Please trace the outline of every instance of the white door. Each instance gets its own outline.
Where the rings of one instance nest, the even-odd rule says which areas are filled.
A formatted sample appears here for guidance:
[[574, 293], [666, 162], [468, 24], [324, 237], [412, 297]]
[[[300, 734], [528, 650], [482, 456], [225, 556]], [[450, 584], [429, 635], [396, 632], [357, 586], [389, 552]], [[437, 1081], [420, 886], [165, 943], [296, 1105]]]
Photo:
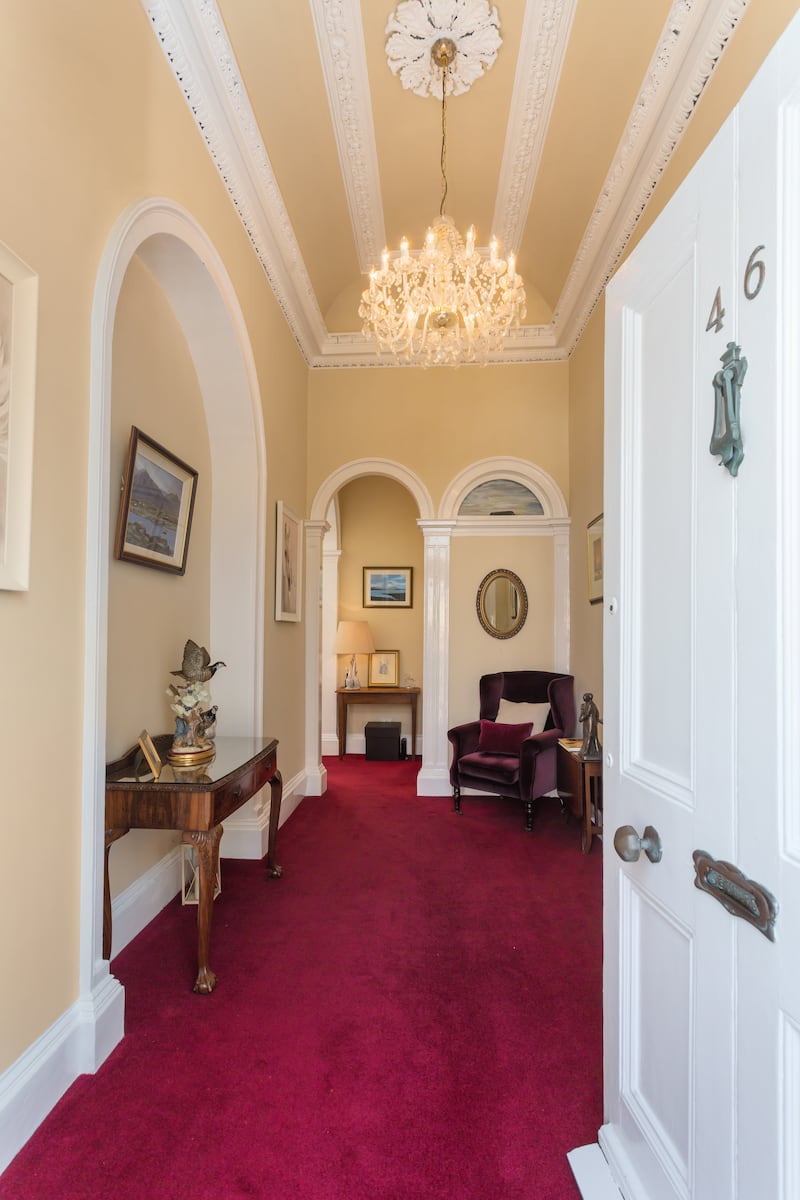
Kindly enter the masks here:
[[[632, 1200], [793, 1200], [800, 1198], [800, 492], [800, 63], [800, 21], [796, 19], [728, 122], [607, 292], [605, 500], [605, 1040], [606, 1114], [599, 1140], [624, 1195]], [[743, 458], [736, 477], [708, 451], [712, 434], [724, 432], [721, 361], [729, 342], [741, 347]], [[613, 847], [615, 829], [656, 830], [663, 853], [623, 862]], [[756, 922], [737, 917], [695, 883], [695, 850], [740, 868], [743, 878], [701, 859], [713, 891]], [[771, 941], [757, 926], [769, 899], [751, 886], [754, 879], [775, 895], [780, 906]], [[741, 380], [735, 349], [726, 362]], [[635, 838], [621, 839], [635, 853]]]

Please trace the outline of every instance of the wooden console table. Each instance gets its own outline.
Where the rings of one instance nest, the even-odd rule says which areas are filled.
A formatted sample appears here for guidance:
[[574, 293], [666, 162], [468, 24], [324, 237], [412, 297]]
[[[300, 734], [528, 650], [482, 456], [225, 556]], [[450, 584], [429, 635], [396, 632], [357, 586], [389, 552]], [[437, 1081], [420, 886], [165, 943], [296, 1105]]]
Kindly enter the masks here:
[[343, 758], [345, 752], [347, 728], [347, 707], [352, 704], [398, 704], [406, 702], [411, 705], [411, 758], [416, 758], [417, 703], [421, 688], [387, 687], [362, 687], [358, 689], [336, 688], [337, 702], [337, 728], [339, 748], [339, 759]]
[[109, 847], [132, 828], [182, 831], [182, 841], [195, 847], [198, 861], [198, 972], [193, 991], [206, 994], [214, 990], [217, 978], [209, 965], [210, 928], [222, 830], [221, 823], [269, 782], [271, 793], [267, 858], [267, 877], [279, 878], [283, 869], [275, 863], [275, 849], [282, 795], [282, 779], [276, 763], [277, 740], [267, 738], [217, 737], [214, 761], [185, 770], [174, 768], [165, 759], [174, 735], [166, 734], [153, 739], [164, 766], [157, 781], [153, 779], [136, 746], [106, 768], [103, 956], [111, 958], [112, 922], [108, 867]]
[[581, 850], [587, 855], [591, 849], [593, 836], [602, 835], [602, 758], [585, 758], [580, 752], [570, 751], [560, 741], [557, 748], [557, 789], [560, 797], [567, 801], [571, 812], [581, 823]]

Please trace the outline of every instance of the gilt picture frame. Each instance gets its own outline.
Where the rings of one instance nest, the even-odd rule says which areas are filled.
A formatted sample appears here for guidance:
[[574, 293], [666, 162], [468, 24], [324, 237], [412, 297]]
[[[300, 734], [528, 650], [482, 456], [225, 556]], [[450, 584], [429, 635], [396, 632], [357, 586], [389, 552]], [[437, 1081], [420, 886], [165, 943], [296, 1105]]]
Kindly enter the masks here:
[[397, 687], [399, 683], [399, 650], [377, 650], [369, 655], [368, 678], [368, 687]]
[[163, 764], [151, 736], [145, 728], [141, 733], [138, 739], [138, 744], [146, 761], [149, 768], [153, 775], [155, 780], [158, 780]]
[[132, 426], [123, 480], [115, 543], [115, 558], [181, 575], [185, 573], [198, 476], [198, 472], [137, 428]]
[[413, 567], [364, 566], [363, 571], [363, 608], [413, 608]]
[[276, 516], [275, 601], [275, 621], [300, 622], [302, 618], [302, 539], [303, 523], [300, 517], [284, 502], [278, 500]]
[[6, 244], [0, 243], [0, 589], [23, 591], [29, 588], [33, 473], [36, 352], [38, 308], [38, 277]]
[[603, 542], [603, 513], [594, 519], [587, 525], [587, 561], [588, 595], [589, 603], [594, 605], [602, 602], [603, 595], [604, 551]]

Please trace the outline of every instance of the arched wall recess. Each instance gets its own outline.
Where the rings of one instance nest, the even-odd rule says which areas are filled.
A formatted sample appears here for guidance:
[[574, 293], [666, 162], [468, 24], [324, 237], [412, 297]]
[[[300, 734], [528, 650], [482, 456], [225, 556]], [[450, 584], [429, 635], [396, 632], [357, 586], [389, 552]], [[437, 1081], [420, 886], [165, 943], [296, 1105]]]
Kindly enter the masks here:
[[[330, 699], [333, 693], [330, 682], [336, 678], [336, 661], [333, 649], [338, 603], [338, 571], [339, 539], [338, 518], [334, 538], [317, 536], [317, 529], [327, 530], [329, 518], [338, 515], [333, 507], [341, 488], [353, 480], [370, 475], [378, 475], [393, 479], [407, 489], [414, 498], [422, 521], [432, 519], [434, 508], [429, 492], [417, 475], [399, 463], [383, 458], [364, 458], [345, 464], [332, 473], [320, 486], [312, 502], [309, 524], [311, 531], [306, 540], [306, 595], [321, 595], [321, 611], [306, 610], [306, 652], [307, 674], [306, 701], [306, 765], [307, 795], [322, 795], [326, 785], [326, 773], [321, 761], [321, 755], [338, 753], [335, 731], [335, 707]], [[428, 658], [429, 623], [427, 614], [428, 590], [426, 582], [423, 593], [426, 607], [424, 622], [424, 661]], [[423, 686], [423, 724], [425, 719], [426, 688]], [[326, 689], [324, 699], [320, 695], [320, 676]], [[427, 543], [423, 574], [427, 582]]]
[[[196, 368], [208, 425], [214, 489], [211, 535], [211, 646], [222, 647], [240, 665], [236, 675], [222, 673], [214, 690], [229, 733], [259, 733], [262, 721], [266, 457], [257, 374], [244, 320], [230, 279], [212, 242], [188, 212], [168, 199], [152, 198], [133, 205], [122, 214], [110, 235], [98, 271], [92, 314], [87, 506], [86, 609], [84, 680], [80, 986], [81, 1036], [77, 1073], [95, 1071], [123, 1035], [124, 995], [102, 955], [103, 871], [109, 516], [109, 484], [112, 347], [116, 309], [124, 276], [134, 254], [141, 258], [159, 281], [182, 327]], [[235, 562], [237, 588], [227, 586]]]

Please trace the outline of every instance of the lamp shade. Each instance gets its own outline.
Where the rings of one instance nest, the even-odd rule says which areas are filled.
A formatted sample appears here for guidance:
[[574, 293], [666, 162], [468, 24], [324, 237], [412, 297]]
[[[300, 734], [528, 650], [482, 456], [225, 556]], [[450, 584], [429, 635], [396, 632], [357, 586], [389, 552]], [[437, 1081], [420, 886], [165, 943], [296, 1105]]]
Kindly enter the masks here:
[[339, 621], [334, 645], [334, 649], [337, 654], [369, 654], [374, 652], [375, 648], [374, 642], [369, 625], [366, 621]]

